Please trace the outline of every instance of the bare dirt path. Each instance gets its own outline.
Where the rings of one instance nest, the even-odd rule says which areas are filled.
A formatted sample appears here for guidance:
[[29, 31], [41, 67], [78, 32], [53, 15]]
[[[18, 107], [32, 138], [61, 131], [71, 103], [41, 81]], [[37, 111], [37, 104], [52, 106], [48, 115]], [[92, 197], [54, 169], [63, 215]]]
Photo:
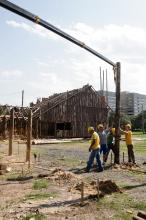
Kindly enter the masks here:
[[[26, 145], [20, 144], [18, 152], [18, 144], [15, 142], [14, 149], [14, 155], [11, 157], [7, 157], [7, 143], [2, 143], [0, 150], [1, 161], [7, 161], [12, 168], [12, 172], [0, 176], [0, 217], [5, 220], [16, 219], [20, 219], [32, 213], [34, 214], [41, 213], [48, 219], [99, 219], [110, 219], [114, 220], [127, 219], [131, 219], [131, 215], [135, 213], [139, 208], [144, 209], [146, 208], [146, 175], [135, 170], [131, 171], [119, 168], [110, 168], [110, 157], [103, 173], [97, 173], [94, 169], [89, 173], [84, 173], [82, 169], [86, 166], [86, 162], [88, 158], [88, 142], [81, 141], [79, 142], [32, 146], [32, 161], [30, 169], [28, 169], [28, 165], [24, 163], [25, 159], [25, 153]], [[122, 198], [120, 193], [107, 196], [99, 201], [92, 199], [85, 201], [85, 206], [80, 206], [80, 199], [81, 195], [80, 191], [72, 190], [76, 184], [82, 181], [85, 183], [89, 183], [93, 181], [97, 181], [98, 178], [100, 181], [109, 179], [116, 183], [120, 187], [123, 192]], [[47, 186], [38, 189], [34, 189], [34, 185], [38, 180], [40, 185], [43, 181], [47, 181]], [[123, 208], [121, 212], [117, 213], [118, 208], [113, 202], [118, 202], [120, 197], [121, 199]], [[55, 176], [58, 168], [60, 173], [64, 171], [66, 176], [60, 176], [60, 178]], [[140, 163], [142, 160], [143, 156], [137, 156], [141, 168], [137, 168], [141, 170], [146, 169], [146, 166], [142, 167]], [[18, 181], [17, 177], [33, 177], [33, 178], [21, 180]], [[124, 206], [125, 200], [126, 202], [128, 197], [130, 205]], [[34, 159], [33, 153], [37, 154], [36, 163]], [[42, 179], [38, 178], [39, 173], [40, 174], [45, 176]], [[129, 214], [126, 209], [131, 209]], [[142, 205], [138, 206], [137, 201]], [[125, 160], [127, 159], [125, 155]]]

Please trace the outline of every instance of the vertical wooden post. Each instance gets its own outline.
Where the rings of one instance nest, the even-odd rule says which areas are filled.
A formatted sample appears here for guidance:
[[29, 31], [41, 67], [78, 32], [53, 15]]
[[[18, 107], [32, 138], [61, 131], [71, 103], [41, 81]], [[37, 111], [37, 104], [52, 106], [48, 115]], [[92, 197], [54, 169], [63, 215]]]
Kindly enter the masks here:
[[84, 203], [84, 182], [81, 182], [81, 205], [85, 204]]
[[26, 161], [27, 163], [28, 161], [30, 166], [30, 161], [31, 151], [31, 146], [32, 132], [32, 111], [30, 108], [28, 117], [27, 130], [27, 144], [26, 157]]
[[123, 164], [125, 162], [124, 157], [124, 151], [123, 154]]
[[99, 192], [99, 179], [97, 179], [97, 197], [99, 201], [99, 195], [100, 197]]
[[36, 139], [38, 139], [38, 135], [39, 127], [39, 119], [37, 117], [36, 122]]
[[116, 91], [116, 102], [115, 119], [115, 149], [114, 162], [115, 164], [119, 164], [120, 162], [120, 139], [119, 141], [120, 133], [120, 83], [121, 67], [120, 62], [117, 62], [116, 65], [115, 71], [115, 75]]
[[18, 144], [18, 156], [20, 152], [19, 147], [19, 141], [17, 142]]
[[111, 165], [112, 167], [113, 156], [112, 152], [111, 155]]
[[40, 121], [39, 128], [39, 134], [41, 140], [42, 134], [42, 126], [41, 119], [42, 121], [41, 112], [41, 107], [40, 109], [40, 115], [39, 120], [40, 118], [39, 123]]
[[4, 116], [3, 119], [3, 139], [6, 139], [6, 136], [7, 124], [6, 116]]
[[8, 155], [11, 156], [12, 154], [12, 147], [13, 143], [14, 129], [14, 109], [12, 108], [10, 112], [10, 121], [9, 136], [9, 150]]

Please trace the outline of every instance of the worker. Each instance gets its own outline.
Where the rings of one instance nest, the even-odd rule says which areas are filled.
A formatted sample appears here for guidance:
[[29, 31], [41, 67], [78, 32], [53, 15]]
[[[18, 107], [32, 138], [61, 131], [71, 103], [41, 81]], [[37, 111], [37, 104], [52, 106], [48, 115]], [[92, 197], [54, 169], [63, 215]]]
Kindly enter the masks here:
[[89, 158], [88, 162], [87, 163], [86, 172], [89, 172], [93, 164], [94, 160], [94, 158], [96, 158], [97, 166], [97, 170], [98, 172], [102, 172], [103, 170], [103, 169], [100, 158], [100, 144], [99, 135], [95, 131], [93, 127], [89, 127], [88, 130], [88, 132], [91, 136], [91, 141], [89, 149], [89, 152], [91, 152]]
[[114, 139], [115, 135], [115, 128], [113, 128], [112, 126], [108, 128], [107, 139], [107, 151], [105, 161], [107, 161], [110, 150], [114, 151], [112, 152], [114, 153], [115, 152], [114, 148], [115, 150], [114, 146], [115, 147]]
[[131, 126], [132, 125], [128, 124], [125, 126], [125, 130], [124, 131], [121, 129], [120, 129], [122, 133], [126, 134], [125, 135], [125, 139], [127, 147], [128, 153], [128, 162], [133, 162], [135, 165], [135, 158], [133, 149], [132, 136]]
[[107, 149], [108, 151], [107, 146], [107, 133], [108, 129], [105, 130], [103, 124], [99, 124], [98, 127], [98, 133], [100, 140], [100, 154], [103, 153], [103, 165], [104, 165], [106, 161]]

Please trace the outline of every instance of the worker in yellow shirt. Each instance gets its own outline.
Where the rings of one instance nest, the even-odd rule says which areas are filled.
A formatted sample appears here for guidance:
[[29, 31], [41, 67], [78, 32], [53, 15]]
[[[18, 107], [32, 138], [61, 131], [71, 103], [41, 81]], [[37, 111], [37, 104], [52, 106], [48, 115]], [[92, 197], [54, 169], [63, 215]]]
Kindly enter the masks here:
[[135, 163], [135, 158], [133, 149], [132, 136], [131, 126], [132, 125], [128, 124], [125, 126], [125, 130], [123, 130], [125, 131], [121, 130], [125, 135], [125, 139], [128, 151], [128, 162], [132, 162]]
[[99, 135], [95, 132], [93, 127], [89, 127], [88, 130], [88, 132], [91, 136], [91, 143], [89, 148], [89, 152], [91, 152], [89, 158], [88, 162], [87, 163], [86, 172], [89, 172], [93, 164], [94, 160], [94, 158], [96, 158], [97, 164], [97, 170], [98, 172], [102, 172], [103, 170], [103, 169], [100, 158], [100, 144]]

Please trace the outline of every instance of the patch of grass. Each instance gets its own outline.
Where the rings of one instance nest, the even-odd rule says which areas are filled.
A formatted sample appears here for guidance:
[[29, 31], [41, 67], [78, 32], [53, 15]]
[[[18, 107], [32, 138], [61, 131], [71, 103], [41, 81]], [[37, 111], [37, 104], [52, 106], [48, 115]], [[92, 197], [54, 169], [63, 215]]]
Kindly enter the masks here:
[[142, 131], [133, 131], [132, 134], [133, 132], [133, 136], [140, 136], [145, 137], [145, 133], [144, 135]]
[[80, 160], [75, 158], [68, 158], [66, 157], [63, 161], [63, 165], [65, 165], [71, 167], [78, 166], [80, 164]]
[[55, 192], [52, 192], [48, 193], [38, 193], [34, 194], [36, 193], [31, 193], [26, 195], [23, 201], [30, 200], [41, 200], [49, 198], [53, 198], [57, 197], [57, 193]]
[[[145, 141], [134, 141], [134, 148], [135, 156], [140, 155], [138, 156], [145, 155], [146, 153], [146, 145]], [[121, 150], [121, 154], [123, 152], [125, 152], [125, 155], [128, 155], [126, 143], [121, 141], [120, 146]]]
[[132, 208], [140, 210], [146, 210], [146, 203], [144, 202], [140, 202], [136, 201], [132, 204]]
[[131, 220], [131, 214], [126, 211], [129, 210], [133, 212], [139, 210], [139, 209], [144, 210], [146, 209], [146, 203], [144, 202], [135, 201], [134, 199], [130, 197], [126, 194], [122, 193], [124, 194], [115, 193], [110, 196], [106, 196], [102, 199], [99, 201], [97, 205], [99, 209], [101, 209], [105, 207], [108, 209], [112, 210], [114, 214], [113, 217], [113, 219], [127, 220]]
[[46, 217], [41, 213], [37, 213], [35, 214], [29, 214], [25, 217], [22, 218], [22, 220], [30, 220], [32, 218], [36, 220], [46, 220]]
[[48, 181], [45, 179], [40, 179], [42, 180], [37, 180], [33, 182], [33, 189], [38, 190], [45, 188], [49, 187], [48, 186]]

